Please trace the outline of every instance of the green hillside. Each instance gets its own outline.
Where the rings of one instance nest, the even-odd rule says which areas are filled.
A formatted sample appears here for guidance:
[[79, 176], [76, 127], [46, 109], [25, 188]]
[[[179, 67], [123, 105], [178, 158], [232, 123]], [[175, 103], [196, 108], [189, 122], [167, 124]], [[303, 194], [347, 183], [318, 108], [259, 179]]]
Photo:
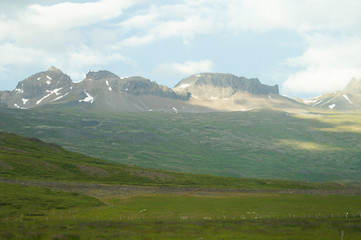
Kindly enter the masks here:
[[[189, 239], [289, 239], [321, 239], [331, 239], [343, 230], [349, 239], [357, 239], [360, 233], [360, 199], [359, 190], [335, 183], [309, 183], [286, 180], [268, 180], [222, 177], [144, 169], [98, 159], [64, 149], [58, 145], [48, 143], [32, 138], [26, 138], [10, 133], [0, 132], [0, 239]], [[254, 189], [258, 190], [235, 191], [235, 188]]]
[[37, 137], [45, 141], [60, 144], [66, 149], [107, 160], [144, 167], [191, 173], [197, 173], [233, 177], [287, 179], [310, 181], [361, 181], [361, 129], [361, 118], [359, 113], [349, 114], [316, 112], [308, 115], [299, 115], [269, 110], [242, 112], [193, 114], [147, 113], [125, 113], [93, 112], [83, 109], [71, 110], [67, 107], [54, 105], [50, 107], [28, 110], [0, 109], [0, 130], [16, 133], [25, 136]]
[[25, 138], [11, 133], [0, 132], [0, 178], [7, 179], [49, 181], [86, 182], [99, 183], [114, 183], [119, 184], [142, 185], [184, 186], [201, 187], [235, 188], [252, 189], [322, 189], [324, 188], [337, 189], [343, 188], [338, 184], [320, 184], [281, 180], [267, 180], [236, 178], [232, 178], [195, 174], [190, 174], [146, 169], [128, 166], [117, 163], [102, 160], [66, 150], [58, 145], [46, 143], [34, 138]]

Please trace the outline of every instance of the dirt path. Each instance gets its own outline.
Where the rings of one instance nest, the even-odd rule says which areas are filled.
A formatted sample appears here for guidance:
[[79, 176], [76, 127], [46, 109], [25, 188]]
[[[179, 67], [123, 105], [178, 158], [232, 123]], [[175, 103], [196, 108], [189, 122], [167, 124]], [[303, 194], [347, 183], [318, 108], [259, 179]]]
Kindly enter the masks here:
[[7, 183], [31, 186], [47, 187], [63, 191], [76, 192], [80, 192], [95, 197], [128, 196], [133, 195], [156, 194], [174, 194], [205, 195], [210, 195], [221, 196], [226, 194], [247, 193], [269, 193], [292, 194], [321, 195], [361, 195], [361, 189], [339, 190], [314, 190], [300, 189], [288, 190], [280, 189], [282, 190], [274, 189], [232, 189], [210, 188], [183, 187], [163, 186], [144, 186], [122, 185], [109, 184], [87, 183], [60, 182], [52, 181], [40, 181], [26, 180], [6, 179], [0, 178], [0, 183]]

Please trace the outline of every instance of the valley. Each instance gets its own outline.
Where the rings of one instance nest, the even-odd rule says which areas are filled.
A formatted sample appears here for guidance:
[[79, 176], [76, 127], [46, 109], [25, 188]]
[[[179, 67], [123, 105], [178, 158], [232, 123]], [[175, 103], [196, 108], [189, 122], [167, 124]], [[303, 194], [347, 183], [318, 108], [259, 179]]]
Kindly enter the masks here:
[[335, 113], [316, 111], [307, 115], [268, 110], [241, 112], [193, 114], [181, 113], [131, 113], [97, 112], [78, 109], [74, 110], [58, 105], [29, 110], [0, 109], [0, 130], [16, 133], [25, 136], [40, 138], [45, 141], [57, 143], [68, 149], [110, 161], [150, 168], [169, 170], [180, 172], [196, 173], [236, 177], [276, 178], [310, 181], [328, 181], [359, 182], [361, 168], [359, 161], [361, 154], [360, 140], [361, 135], [359, 114]]

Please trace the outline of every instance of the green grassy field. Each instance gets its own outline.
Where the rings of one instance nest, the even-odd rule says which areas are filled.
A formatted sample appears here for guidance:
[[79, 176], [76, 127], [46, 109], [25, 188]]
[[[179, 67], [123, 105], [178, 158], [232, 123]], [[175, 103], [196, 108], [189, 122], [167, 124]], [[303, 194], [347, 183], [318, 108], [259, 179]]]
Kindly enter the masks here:
[[61, 192], [55, 192], [48, 189], [0, 184], [3, 195], [1, 200], [0, 225], [0, 239], [202, 239], [268, 239], [340, 239], [341, 230], [345, 235], [345, 239], [359, 239], [361, 232], [361, 210], [360, 206], [361, 196], [314, 195], [255, 193], [230, 194], [214, 193], [206, 195], [186, 194], [144, 194], [120, 197], [114, 196], [97, 199], [80, 194]]
[[43, 140], [60, 144], [65, 148], [107, 160], [149, 168], [155, 168], [183, 172], [239, 177], [290, 179], [310, 181], [339, 181], [348, 182], [361, 180], [361, 128], [361, 118], [359, 113], [350, 114], [333, 112], [331, 113], [317, 112], [306, 115], [298, 115], [268, 110], [245, 112], [191, 114], [147, 113], [128, 113], [90, 112], [83, 109], [73, 110], [55, 105], [50, 107], [28, 110], [0, 109], [0, 130], [8, 131], [27, 136], [37, 137]]
[[361, 234], [361, 197], [359, 189], [348, 185], [333, 183], [310, 183], [287, 180], [275, 180], [219, 177], [206, 175], [169, 172], [161, 170], [151, 170], [102, 160], [66, 150], [60, 146], [0, 131], [0, 239], [202, 239], [339, 239], [343, 231], [346, 239], [358, 239]]

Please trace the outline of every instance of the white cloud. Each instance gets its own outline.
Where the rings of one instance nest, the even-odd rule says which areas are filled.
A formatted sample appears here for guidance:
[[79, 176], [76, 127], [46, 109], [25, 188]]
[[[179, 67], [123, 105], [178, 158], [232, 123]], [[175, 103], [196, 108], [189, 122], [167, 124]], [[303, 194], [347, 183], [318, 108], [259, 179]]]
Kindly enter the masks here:
[[301, 93], [314, 94], [319, 94], [343, 89], [352, 78], [361, 76], [361, 60], [359, 56], [361, 56], [361, 37], [339, 38], [316, 34], [307, 37], [307, 41], [309, 46], [307, 50], [299, 57], [289, 59], [287, 63], [294, 67], [302, 69], [290, 75], [287, 80], [283, 83], [283, 91], [289, 94], [297, 94]]
[[197, 62], [191, 61], [187, 61], [184, 63], [173, 63], [169, 64], [169, 63], [162, 64], [157, 66], [155, 70], [158, 74], [165, 76], [177, 76], [181, 75], [184, 76], [202, 72], [208, 72], [212, 71], [213, 62], [209, 60], [204, 60]]
[[[0, 3], [0, 6], [10, 7], [0, 9], [0, 51], [2, 56], [0, 60], [0, 74], [3, 75], [9, 71], [5, 70], [15, 66], [18, 68], [32, 68], [39, 69], [39, 67], [46, 69], [52, 65], [59, 67], [65, 72], [69, 73], [74, 80], [80, 80], [79, 77], [91, 67], [105, 65], [111, 62], [120, 62], [135, 65], [134, 60], [124, 56], [119, 52], [111, 51], [110, 43], [118, 36], [112, 33], [113, 29], [102, 28], [112, 25], [106, 21], [120, 17], [125, 10], [144, 0], [103, 0], [78, 3], [74, 2], [69, 2], [49, 1], [39, 1], [35, 4], [30, 0], [28, 1], [13, 1], [13, 4], [8, 4]], [[10, 12], [3, 9], [10, 9]], [[42, 2], [44, 5], [38, 3]], [[97, 31], [97, 27], [100, 24]]]
[[[124, 62], [132, 66], [136, 65], [135, 61], [123, 55], [122, 51], [149, 45], [157, 41], [173, 38], [181, 39], [184, 45], [192, 45], [192, 41], [199, 35], [225, 35], [231, 37], [239, 37], [251, 31], [258, 32], [266, 32], [274, 30], [285, 30], [298, 34], [304, 41], [304, 54], [287, 60], [286, 68], [293, 68], [294, 72], [287, 77], [282, 89], [288, 93], [316, 93], [316, 88], [323, 92], [343, 87], [352, 76], [359, 75], [361, 50], [360, 44], [361, 30], [361, 1], [357, 0], [271, 0], [189, 0], [175, 1], [120, 0], [70, 0], [66, 2], [59, 0], [19, 0], [19, 1], [0, 1], [0, 49], [2, 56], [0, 60], [0, 75], [7, 66], [57, 65], [70, 74], [86, 70], [94, 64], [105, 65], [112, 62]], [[199, 62], [171, 63], [158, 65], [157, 72], [170, 76], [192, 74], [198, 72], [211, 71], [213, 64], [209, 59]]]

